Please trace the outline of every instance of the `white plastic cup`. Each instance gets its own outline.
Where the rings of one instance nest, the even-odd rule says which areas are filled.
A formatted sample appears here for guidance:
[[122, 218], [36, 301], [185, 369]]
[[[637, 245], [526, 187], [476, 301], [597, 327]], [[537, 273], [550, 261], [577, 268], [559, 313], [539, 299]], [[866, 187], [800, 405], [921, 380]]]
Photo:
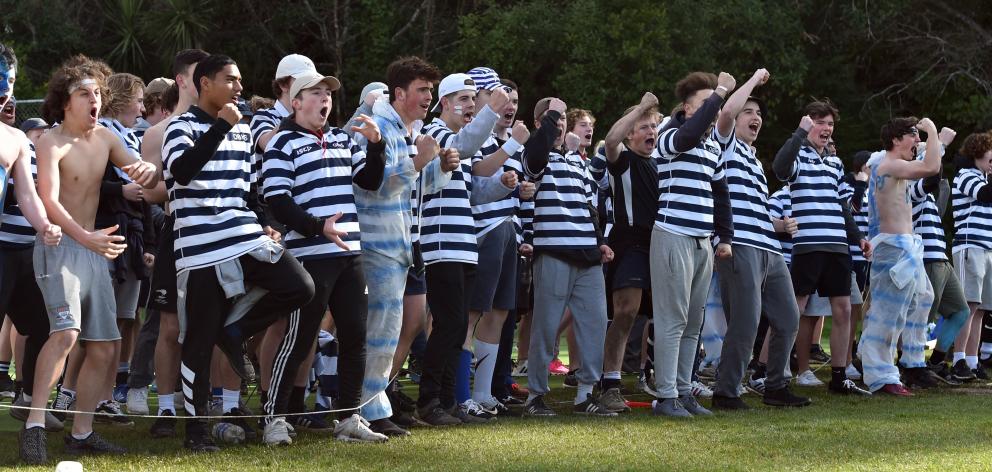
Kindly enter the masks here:
[[72, 461], [61, 461], [56, 465], [55, 472], [83, 472], [83, 466], [80, 462]]

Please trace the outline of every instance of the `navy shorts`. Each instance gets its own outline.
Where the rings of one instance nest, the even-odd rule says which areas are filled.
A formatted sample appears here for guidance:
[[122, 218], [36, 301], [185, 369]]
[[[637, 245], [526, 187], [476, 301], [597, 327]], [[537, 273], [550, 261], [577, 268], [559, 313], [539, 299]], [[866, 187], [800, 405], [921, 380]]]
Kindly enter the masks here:
[[419, 295], [425, 295], [427, 291], [425, 274], [418, 274], [415, 268], [411, 267], [408, 270], [407, 278], [404, 296]]
[[616, 253], [617, 258], [609, 265], [607, 277], [611, 282], [611, 287], [613, 291], [625, 288], [638, 288], [647, 291], [651, 291], [650, 268], [650, 248], [641, 246], [634, 245], [622, 248]]

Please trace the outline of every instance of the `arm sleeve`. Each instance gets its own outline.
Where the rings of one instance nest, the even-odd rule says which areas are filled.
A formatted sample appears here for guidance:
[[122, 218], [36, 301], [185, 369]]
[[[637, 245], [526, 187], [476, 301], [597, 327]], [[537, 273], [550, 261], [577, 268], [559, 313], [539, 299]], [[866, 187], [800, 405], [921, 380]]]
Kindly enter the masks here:
[[324, 222], [324, 219], [313, 216], [308, 213], [293, 200], [288, 194], [282, 193], [266, 198], [276, 220], [285, 225], [287, 229], [293, 230], [306, 237], [311, 237], [322, 234]]
[[793, 134], [782, 146], [776, 154], [772, 164], [773, 171], [779, 180], [785, 182], [791, 182], [796, 176], [797, 172], [796, 159], [802, 144], [808, 135], [807, 131], [801, 128], [797, 128]]
[[841, 200], [840, 203], [845, 223], [845, 228], [847, 235], [848, 242], [853, 245], [858, 245], [859, 243], [864, 237], [857, 225], [856, 221], [854, 220], [849, 202], [845, 200]]
[[256, 185], [251, 185], [248, 193], [246, 196], [246, 203], [249, 210], [255, 214], [259, 224], [264, 227], [269, 225], [268, 219], [265, 212], [266, 206], [260, 197], [260, 191]]
[[[194, 142], [186, 135], [186, 142], [181, 141], [176, 143], [169, 150], [168, 167], [175, 180], [182, 185], [187, 185], [191, 182], [210, 159], [233, 126], [225, 120], [218, 118], [207, 132]], [[174, 127], [170, 126], [167, 135], [167, 144], [173, 144], [171, 133]]]
[[558, 133], [557, 123], [561, 115], [556, 111], [550, 110], [541, 121], [541, 127], [532, 134], [524, 145], [524, 149], [522, 157], [523, 167], [526, 175], [533, 178], [539, 177], [543, 172], [547, 165], [548, 161], [548, 156], [553, 146]]
[[[365, 190], [374, 191], [378, 189], [382, 184], [385, 170], [385, 145], [383, 139], [376, 143], [368, 143], [364, 151], [352, 140], [353, 170], [353, 179], [354, 183]], [[355, 158], [361, 155], [360, 162], [354, 162]]]
[[663, 133], [657, 144], [660, 154], [666, 158], [671, 158], [681, 153], [689, 151], [697, 146], [719, 112], [723, 99], [715, 93], [706, 99], [696, 112], [678, 128], [671, 128]]
[[850, 200], [850, 204], [853, 209], [858, 209], [862, 208], [866, 194], [868, 185], [867, 182], [859, 181], [855, 180], [853, 183], [853, 193]]
[[712, 191], [714, 203], [714, 231], [719, 238], [720, 243], [732, 244], [734, 230], [733, 225], [729, 189], [724, 177], [711, 182]]
[[501, 183], [502, 171], [490, 177], [472, 176], [472, 190], [470, 194], [470, 204], [477, 205], [494, 202], [500, 200], [513, 192], [516, 188], [507, 188]]
[[487, 105], [466, 125], [461, 129], [447, 142], [445, 147], [452, 147], [458, 150], [460, 156], [472, 156], [476, 154], [490, 136], [494, 126], [499, 116], [493, 111]]

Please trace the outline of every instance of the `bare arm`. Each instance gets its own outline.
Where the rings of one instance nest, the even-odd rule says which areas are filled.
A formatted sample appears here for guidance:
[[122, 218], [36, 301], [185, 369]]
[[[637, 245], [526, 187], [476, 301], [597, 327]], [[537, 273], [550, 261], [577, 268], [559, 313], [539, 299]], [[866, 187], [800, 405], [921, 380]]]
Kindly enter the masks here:
[[530, 133], [525, 124], [518, 121], [511, 130], [511, 137], [497, 151], [486, 156], [481, 160], [474, 163], [472, 170], [473, 175], [486, 177], [495, 175], [500, 171], [506, 160], [522, 148], [524, 144], [528, 140]]
[[109, 158], [112, 163], [127, 173], [132, 180], [145, 188], [154, 188], [159, 181], [159, 172], [157, 167], [138, 158], [127, 150], [123, 144], [109, 131], [105, 129], [101, 129], [103, 139], [110, 145], [110, 153]]
[[657, 97], [652, 92], [646, 92], [637, 107], [614, 123], [605, 137], [605, 152], [608, 163], [615, 163], [622, 151], [622, 141], [632, 130], [637, 121], [643, 112], [658, 105]]
[[733, 131], [736, 118], [745, 105], [747, 98], [751, 95], [754, 88], [765, 83], [769, 77], [767, 70], [762, 68], [757, 70], [747, 82], [735, 91], [725, 103], [718, 116], [717, 125], [717, 130], [721, 136], [729, 136]]
[[[900, 160], [888, 160], [884, 173], [895, 178], [911, 180], [924, 178], [936, 174], [940, 171], [941, 159], [941, 143], [938, 138], [936, 128], [931, 120], [925, 118], [916, 125], [921, 130], [926, 132], [928, 136], [925, 155], [923, 160], [904, 161]], [[884, 172], [880, 169], [879, 174]]]
[[168, 197], [165, 186], [164, 179], [160, 176], [163, 169], [161, 155], [162, 142], [164, 137], [165, 126], [156, 125], [147, 131], [142, 140], [142, 144], [141, 155], [143, 160], [155, 166], [158, 171], [160, 180], [155, 187], [144, 192], [144, 198], [146, 202], [153, 203], [163, 203], [167, 201]]

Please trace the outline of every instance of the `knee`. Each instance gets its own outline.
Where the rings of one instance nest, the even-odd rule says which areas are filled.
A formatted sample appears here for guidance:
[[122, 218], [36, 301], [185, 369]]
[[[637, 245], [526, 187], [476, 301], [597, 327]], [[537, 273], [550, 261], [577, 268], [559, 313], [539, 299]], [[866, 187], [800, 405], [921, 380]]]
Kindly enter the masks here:
[[79, 332], [78, 330], [70, 329], [55, 332], [50, 334], [47, 344], [50, 344], [60, 351], [68, 352], [75, 344], [78, 338]]
[[113, 342], [102, 342], [88, 342], [85, 347], [86, 351], [86, 360], [102, 366], [107, 365], [111, 362], [117, 345], [118, 345], [119, 341]]
[[308, 273], [304, 273], [298, 285], [296, 285], [294, 291], [286, 298], [290, 299], [287, 302], [292, 306], [296, 308], [302, 307], [311, 301], [315, 294], [315, 286], [311, 277]]

